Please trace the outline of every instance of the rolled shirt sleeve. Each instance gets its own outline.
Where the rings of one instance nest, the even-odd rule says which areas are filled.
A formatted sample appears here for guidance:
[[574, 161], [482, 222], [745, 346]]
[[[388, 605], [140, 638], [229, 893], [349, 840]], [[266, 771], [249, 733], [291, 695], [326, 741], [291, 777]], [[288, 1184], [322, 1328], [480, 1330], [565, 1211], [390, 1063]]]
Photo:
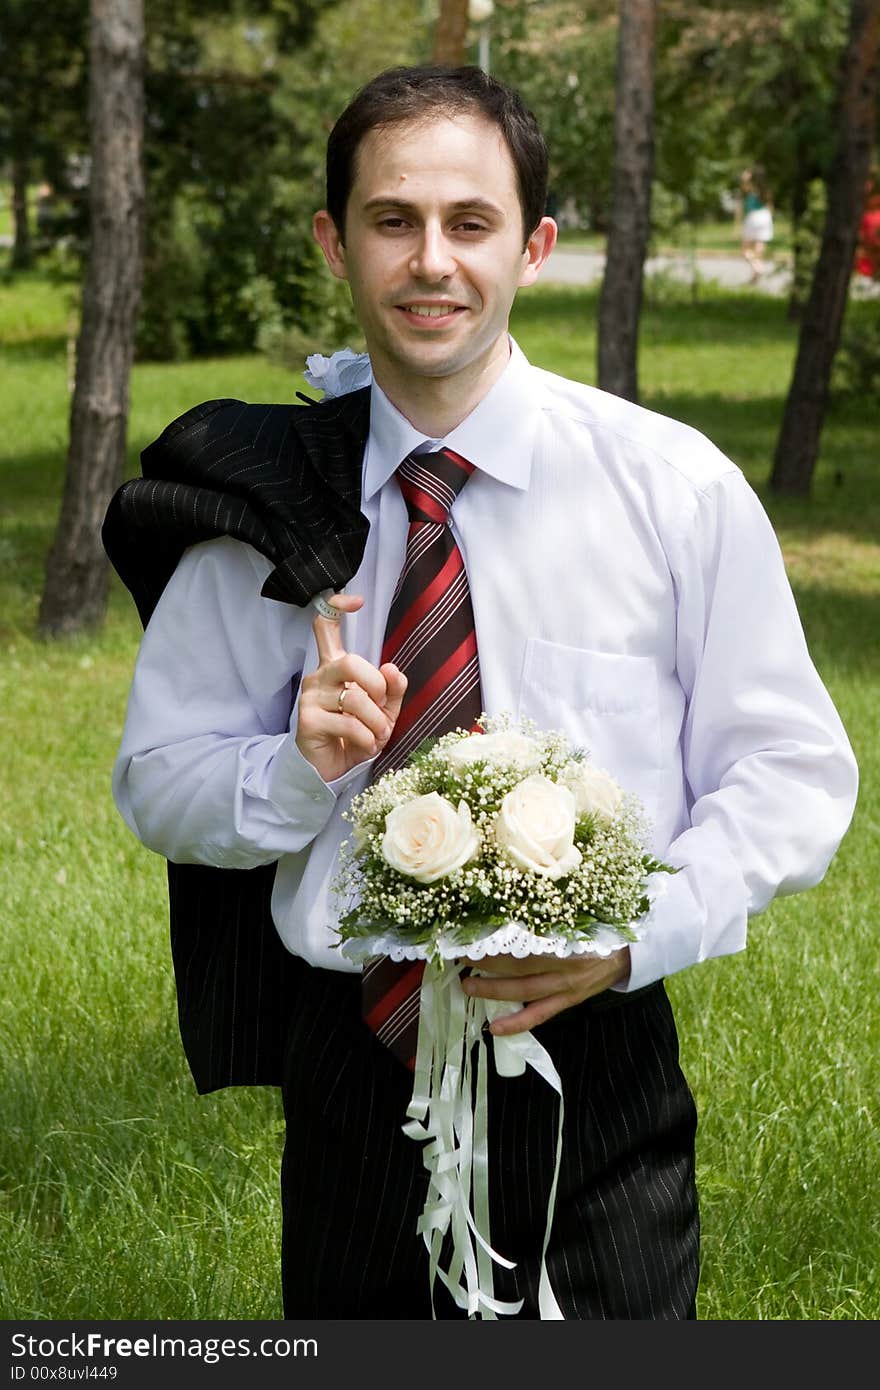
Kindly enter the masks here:
[[687, 699], [682, 735], [682, 756], [690, 808], [689, 825], [670, 845], [664, 857], [680, 871], [663, 879], [644, 940], [631, 947], [632, 970], [627, 989], [634, 989], [709, 957], [738, 951], [745, 947], [748, 917], [761, 912], [773, 897], [811, 887], [822, 879], [852, 818], [859, 780], [853, 751], [835, 707], [811, 660], [775, 534], [762, 505], [738, 469], [729, 471], [697, 495], [695, 509], [670, 560], [677, 597], [676, 669]]

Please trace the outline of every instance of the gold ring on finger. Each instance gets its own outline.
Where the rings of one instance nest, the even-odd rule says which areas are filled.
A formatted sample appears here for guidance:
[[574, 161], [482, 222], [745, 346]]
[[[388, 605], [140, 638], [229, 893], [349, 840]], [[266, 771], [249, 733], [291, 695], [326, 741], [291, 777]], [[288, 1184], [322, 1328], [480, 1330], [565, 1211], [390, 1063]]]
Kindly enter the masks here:
[[345, 681], [339, 694], [337, 704], [337, 711], [341, 713], [344, 712], [344, 700], [354, 682], [349, 681]]

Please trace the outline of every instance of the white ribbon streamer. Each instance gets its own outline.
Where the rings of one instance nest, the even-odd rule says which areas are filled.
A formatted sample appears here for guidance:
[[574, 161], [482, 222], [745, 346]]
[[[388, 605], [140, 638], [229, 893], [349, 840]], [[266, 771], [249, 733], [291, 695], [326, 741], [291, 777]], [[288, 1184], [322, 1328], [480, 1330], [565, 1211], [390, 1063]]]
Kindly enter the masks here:
[[[403, 1132], [424, 1143], [423, 1160], [429, 1174], [428, 1192], [418, 1228], [428, 1248], [432, 1311], [434, 1282], [438, 1277], [470, 1318], [491, 1319], [520, 1312], [524, 1301], [506, 1302], [494, 1297], [493, 1264], [513, 1269], [516, 1264], [492, 1248], [490, 1237], [487, 1090], [488, 1060], [483, 1025], [523, 1006], [466, 996], [460, 986], [461, 962], [428, 961], [425, 968], [421, 989], [419, 1030], [413, 1092]], [[563, 1107], [561, 1080], [548, 1053], [530, 1031], [504, 1037], [491, 1036], [498, 1073], [506, 1077], [521, 1075], [529, 1065], [559, 1094], [559, 1113], [555, 1165], [549, 1200], [539, 1279], [539, 1314], [542, 1321], [564, 1319], [551, 1287], [546, 1267], [546, 1253], [552, 1224], [561, 1158]], [[451, 1231], [451, 1251], [446, 1269], [439, 1264], [446, 1232]]]

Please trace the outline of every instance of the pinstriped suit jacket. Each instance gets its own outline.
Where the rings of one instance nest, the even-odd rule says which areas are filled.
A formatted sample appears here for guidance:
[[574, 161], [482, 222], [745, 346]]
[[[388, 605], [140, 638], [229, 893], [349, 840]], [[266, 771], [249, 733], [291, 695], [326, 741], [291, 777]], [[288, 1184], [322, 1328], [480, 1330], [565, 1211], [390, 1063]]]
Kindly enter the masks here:
[[[178, 418], [141, 454], [142, 478], [126, 482], [113, 496], [101, 532], [106, 553], [133, 597], [144, 627], [186, 547], [225, 534], [249, 542], [275, 565], [261, 590], [265, 597], [305, 605], [319, 590], [342, 588], [360, 566], [369, 527], [360, 510], [361, 467], [369, 426], [369, 388], [308, 407], [250, 404], [228, 399], [205, 402]], [[284, 1040], [297, 989], [303, 984], [309, 968], [283, 948], [272, 921], [269, 904], [276, 866], [237, 870], [168, 863], [170, 935], [182, 1043], [197, 1089], [201, 1094], [229, 1085], [280, 1084]]]

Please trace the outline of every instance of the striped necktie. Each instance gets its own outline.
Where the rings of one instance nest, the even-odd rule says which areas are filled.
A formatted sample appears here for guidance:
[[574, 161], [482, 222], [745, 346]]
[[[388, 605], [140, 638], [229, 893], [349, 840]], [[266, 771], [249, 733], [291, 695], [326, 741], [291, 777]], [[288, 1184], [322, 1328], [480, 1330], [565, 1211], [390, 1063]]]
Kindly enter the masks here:
[[[423, 740], [457, 728], [472, 729], [483, 708], [473, 613], [463, 558], [450, 528], [449, 515], [454, 502], [473, 470], [473, 465], [450, 449], [407, 456], [396, 474], [409, 514], [409, 528], [403, 566], [390, 609], [380, 661], [394, 663], [409, 679], [402, 706], [389, 742], [373, 766], [372, 780], [402, 765]], [[410, 1068], [414, 1065], [418, 1028], [419, 996], [424, 962], [393, 962], [387, 957], [375, 957], [364, 968], [362, 998], [364, 1019], [377, 1036]]]

